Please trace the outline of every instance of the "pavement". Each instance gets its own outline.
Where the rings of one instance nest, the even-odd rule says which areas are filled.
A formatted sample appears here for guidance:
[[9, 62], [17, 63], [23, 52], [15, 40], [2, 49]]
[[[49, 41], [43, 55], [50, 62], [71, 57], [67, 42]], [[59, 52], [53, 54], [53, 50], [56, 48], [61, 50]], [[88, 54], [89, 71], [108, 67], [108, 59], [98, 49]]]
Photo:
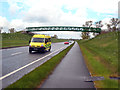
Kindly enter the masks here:
[[94, 83], [92, 82], [86, 82], [87, 78], [90, 77], [91, 77], [89, 72], [87, 68], [83, 57], [78, 44], [76, 41], [74, 45], [68, 53], [63, 59], [53, 72], [48, 78], [41, 86], [40, 88], [90, 88], [94, 90], [97, 90], [94, 87]]

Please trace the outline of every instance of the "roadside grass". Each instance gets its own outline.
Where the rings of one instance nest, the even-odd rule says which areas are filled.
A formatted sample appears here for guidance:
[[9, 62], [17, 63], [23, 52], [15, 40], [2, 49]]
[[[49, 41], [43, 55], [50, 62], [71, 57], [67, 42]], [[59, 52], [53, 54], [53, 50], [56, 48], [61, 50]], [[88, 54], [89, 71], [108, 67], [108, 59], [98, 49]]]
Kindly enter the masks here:
[[[2, 33], [4, 34], [0, 34], [2, 37], [2, 48], [11, 47], [21, 46], [25, 46], [29, 45], [29, 40], [31, 40], [32, 36], [33, 35], [19, 33]], [[67, 39], [61, 39], [51, 38], [52, 43], [61, 42], [67, 41]]]
[[58, 54], [53, 57], [49, 60], [40, 66], [35, 69], [31, 72], [27, 74], [17, 81], [6, 88], [4, 89], [15, 88], [36, 88], [41, 85], [44, 80], [49, 76], [47, 75], [50, 75], [56, 66], [57, 66], [67, 53], [72, 47], [74, 44], [74, 43], [62, 51]]
[[6, 33], [2, 34], [2, 48], [9, 47], [21, 46], [25, 46], [29, 44], [29, 40], [31, 39], [32, 35], [25, 34], [19, 33]]
[[89, 40], [82, 40], [78, 41], [79, 44], [84, 57], [86, 61], [86, 63], [90, 72], [91, 72], [92, 76], [104, 76], [105, 78], [105, 80], [97, 81], [95, 81], [95, 84], [97, 88], [118, 88], [118, 80], [110, 79], [108, 78], [111, 76], [119, 77], [118, 76], [118, 32], [109, 32], [111, 33], [103, 34], [102, 34], [98, 36], [93, 39]]
[[24, 40], [5, 40], [3, 41], [2, 42], [2, 48], [11, 47], [22, 46], [26, 46], [30, 43], [28, 41]]

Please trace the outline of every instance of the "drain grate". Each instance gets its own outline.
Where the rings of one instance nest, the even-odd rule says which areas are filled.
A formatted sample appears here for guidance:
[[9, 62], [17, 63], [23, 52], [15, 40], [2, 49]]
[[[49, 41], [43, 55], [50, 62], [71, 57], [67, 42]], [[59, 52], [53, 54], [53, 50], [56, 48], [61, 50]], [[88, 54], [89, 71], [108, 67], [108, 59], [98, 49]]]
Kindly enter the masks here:
[[102, 76], [97, 76], [95, 77], [87, 77], [85, 80], [85, 82], [91, 82], [99, 80], [104, 80], [104, 77]]

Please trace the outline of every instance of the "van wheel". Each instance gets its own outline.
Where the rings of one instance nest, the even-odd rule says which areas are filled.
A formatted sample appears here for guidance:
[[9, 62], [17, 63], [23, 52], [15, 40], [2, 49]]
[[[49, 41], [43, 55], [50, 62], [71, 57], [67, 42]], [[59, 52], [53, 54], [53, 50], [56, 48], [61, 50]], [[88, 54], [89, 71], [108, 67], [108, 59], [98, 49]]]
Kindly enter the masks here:
[[51, 49], [51, 45], [49, 49], [48, 51], [52, 50]]
[[32, 50], [29, 50], [30, 55], [32, 52]]
[[45, 53], [45, 49], [44, 50], [43, 48], [42, 53]]

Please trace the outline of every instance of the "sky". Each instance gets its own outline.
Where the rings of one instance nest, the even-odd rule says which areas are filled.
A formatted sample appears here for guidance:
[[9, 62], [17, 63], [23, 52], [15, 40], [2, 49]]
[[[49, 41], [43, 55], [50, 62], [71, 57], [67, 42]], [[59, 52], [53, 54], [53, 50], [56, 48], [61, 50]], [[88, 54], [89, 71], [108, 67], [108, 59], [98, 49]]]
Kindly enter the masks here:
[[[42, 26], [82, 26], [87, 21], [91, 20], [94, 22], [102, 20], [104, 24], [109, 22], [111, 18], [117, 18], [118, 16], [118, 4], [119, 0], [0, 0], [0, 27], [4, 27], [3, 28], [2, 32], [8, 32], [8, 29], [13, 28], [15, 28], [17, 32], [18, 31], [25, 29], [27, 27], [31, 27], [31, 26], [35, 27]], [[57, 34], [59, 38], [80, 38], [80, 36], [81, 34], [77, 32], [43, 32], [51, 35], [52, 34]], [[105, 29], [107, 27], [104, 25], [103, 29]]]

